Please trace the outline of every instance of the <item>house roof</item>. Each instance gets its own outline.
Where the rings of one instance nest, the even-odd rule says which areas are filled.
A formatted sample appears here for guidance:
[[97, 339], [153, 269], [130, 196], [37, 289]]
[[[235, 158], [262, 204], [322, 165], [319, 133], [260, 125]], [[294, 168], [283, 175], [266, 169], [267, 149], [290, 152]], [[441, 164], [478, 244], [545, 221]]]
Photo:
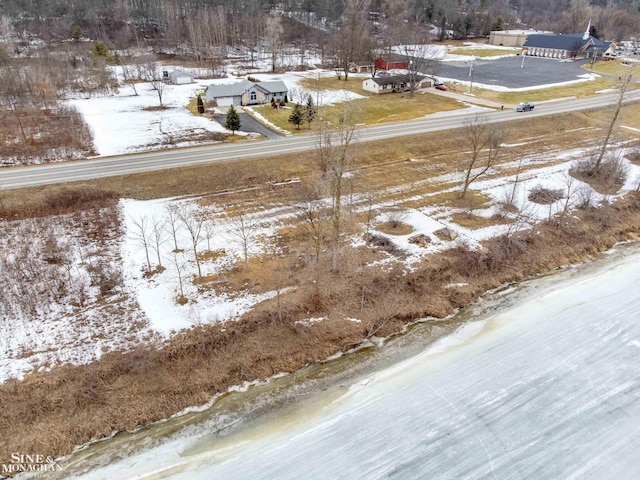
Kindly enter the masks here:
[[261, 82], [255, 83], [243, 78], [243, 80], [231, 84], [215, 85], [208, 85], [207, 90], [211, 89], [212, 95], [214, 97], [225, 97], [242, 96], [246, 91], [250, 90], [254, 86], [267, 93], [278, 93], [287, 92], [288, 90], [285, 84], [281, 81]]
[[[396, 76], [374, 77], [373, 76], [372, 80], [379, 85], [393, 85], [401, 83], [409, 84], [410, 80], [410, 75], [394, 75]], [[419, 82], [426, 77], [420, 76], [416, 76], [416, 82]]]
[[267, 93], [281, 93], [289, 91], [283, 81], [271, 81], [269, 82], [260, 82], [256, 84], [257, 87], [263, 90]]
[[244, 79], [241, 81], [229, 84], [215, 85], [208, 85], [207, 90], [211, 89], [212, 95], [215, 97], [225, 97], [242, 96], [246, 90], [252, 87], [254, 83], [248, 80]]
[[350, 63], [355, 65], [358, 66], [369, 66], [373, 65], [374, 62], [369, 60], [358, 60], [356, 61], [351, 61]]
[[585, 39], [583, 34], [567, 34], [563, 35], [533, 34], [528, 36], [523, 45], [525, 47], [548, 48], [552, 49], [572, 51], [581, 49], [590, 44], [597, 48], [606, 50], [610, 47], [610, 42], [604, 42], [590, 36]]

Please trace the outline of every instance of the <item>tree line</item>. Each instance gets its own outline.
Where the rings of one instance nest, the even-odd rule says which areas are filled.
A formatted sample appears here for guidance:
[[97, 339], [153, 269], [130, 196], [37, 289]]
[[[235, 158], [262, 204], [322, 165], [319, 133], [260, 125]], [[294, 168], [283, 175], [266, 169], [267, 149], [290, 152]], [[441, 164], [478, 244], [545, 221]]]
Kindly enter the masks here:
[[487, 36], [492, 29], [531, 28], [552, 30], [561, 33], [577, 33], [583, 31], [590, 19], [601, 38], [620, 41], [635, 34], [640, 26], [640, 0], [449, 0], [313, 0], [274, 2], [270, 0], [118, 0], [114, 1], [98, 0], [5, 0], [0, 8], [0, 38], [10, 26], [21, 45], [28, 45], [33, 37], [49, 42], [81, 37], [103, 42], [116, 50], [137, 46], [152, 46], [158, 51], [208, 58], [223, 54], [226, 47], [256, 49], [261, 45], [276, 42], [318, 45], [321, 49], [327, 39], [336, 39], [339, 43], [347, 37], [357, 35], [362, 39], [372, 38], [379, 44], [386, 45], [401, 33], [407, 34], [416, 28], [425, 29], [436, 39]]

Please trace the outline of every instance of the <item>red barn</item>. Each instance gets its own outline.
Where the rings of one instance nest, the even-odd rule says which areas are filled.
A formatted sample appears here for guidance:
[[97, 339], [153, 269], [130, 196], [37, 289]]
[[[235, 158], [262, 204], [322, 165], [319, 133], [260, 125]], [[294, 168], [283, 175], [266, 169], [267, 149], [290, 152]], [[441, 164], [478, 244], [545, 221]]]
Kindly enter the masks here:
[[379, 58], [375, 60], [375, 64], [376, 70], [408, 69], [408, 61], [406, 57], [402, 57], [398, 55], [393, 55], [386, 58]]

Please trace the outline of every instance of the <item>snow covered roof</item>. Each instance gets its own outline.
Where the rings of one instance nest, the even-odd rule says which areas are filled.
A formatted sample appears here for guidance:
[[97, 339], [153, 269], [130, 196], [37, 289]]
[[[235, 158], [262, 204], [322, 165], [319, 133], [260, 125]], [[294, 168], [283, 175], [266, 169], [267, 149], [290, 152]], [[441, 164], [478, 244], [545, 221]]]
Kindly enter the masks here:
[[280, 93], [287, 92], [288, 89], [283, 81], [272, 81], [255, 83], [245, 79], [235, 83], [219, 85], [211, 85], [207, 87], [207, 90], [211, 89], [212, 95], [215, 97], [225, 97], [242, 96], [247, 91], [254, 87], [258, 88], [266, 93]]
[[172, 82], [176, 80], [176, 79], [180, 77], [187, 76], [192, 80], [195, 78], [193, 74], [183, 71], [179, 70], [175, 70], [169, 73], [169, 77]]
[[260, 82], [256, 84], [257, 87], [263, 90], [267, 93], [280, 93], [287, 92], [288, 89], [283, 81], [271, 81], [267, 82]]

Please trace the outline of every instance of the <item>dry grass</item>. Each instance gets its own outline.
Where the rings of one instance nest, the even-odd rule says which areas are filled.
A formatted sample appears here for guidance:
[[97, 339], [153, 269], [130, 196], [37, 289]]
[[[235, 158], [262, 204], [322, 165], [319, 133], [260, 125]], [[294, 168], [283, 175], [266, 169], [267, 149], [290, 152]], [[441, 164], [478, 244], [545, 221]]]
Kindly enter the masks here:
[[454, 55], [458, 55], [473, 56], [482, 58], [485, 57], [489, 57], [510, 55], [515, 55], [522, 50], [519, 48], [514, 48], [510, 50], [504, 49], [474, 48], [474, 45], [465, 45], [464, 47], [456, 48], [449, 50], [448, 53]]
[[391, 235], [399, 236], [410, 235], [413, 231], [413, 227], [407, 224], [400, 221], [387, 221], [382, 223], [378, 224], [373, 227], [378, 231]]
[[[290, 371], [352, 347], [370, 334], [385, 335], [400, 331], [408, 321], [428, 315], [443, 317], [475, 300], [488, 289], [588, 257], [640, 231], [640, 196], [636, 194], [602, 212], [594, 210], [582, 213], [580, 219], [559, 226], [555, 223], [539, 225], [536, 236], [529, 233], [487, 242], [482, 250], [459, 249], [430, 257], [408, 274], [399, 263], [384, 271], [365, 267], [356, 250], [342, 257], [340, 273], [331, 273], [326, 261], [317, 275], [318, 283], [301, 287], [279, 299], [264, 302], [240, 321], [220, 326], [203, 326], [178, 334], [160, 350], [139, 349], [126, 353], [109, 353], [91, 365], [58, 367], [47, 373], [34, 373], [21, 382], [10, 381], [0, 386], [0, 423], [6, 448], [1, 454], [0, 461], [7, 461], [8, 451], [36, 451], [53, 456], [69, 453], [75, 445], [94, 437], [108, 436], [113, 429], [122, 430], [163, 418], [190, 405], [205, 403], [214, 394], [246, 380], [264, 379], [278, 372]], [[297, 320], [322, 315], [330, 319], [308, 327], [296, 324]], [[361, 318], [360, 324], [343, 320], [347, 316]], [[452, 283], [466, 283], [462, 288], [445, 288]]]
[[[10, 381], [0, 386], [0, 427], [9, 452], [34, 450], [54, 456], [67, 453], [76, 445], [91, 438], [166, 417], [190, 405], [205, 403], [215, 393], [246, 380], [263, 379], [277, 372], [290, 371], [356, 345], [373, 332], [381, 336], [400, 331], [407, 322], [426, 315], [442, 317], [471, 302], [488, 289], [586, 257], [640, 231], [640, 198], [636, 195], [603, 211], [589, 210], [581, 213], [580, 222], [540, 225], [536, 236], [524, 235], [487, 242], [483, 251], [458, 250], [430, 257], [408, 274], [401, 263], [390, 262], [386, 270], [365, 267], [375, 259], [386, 258], [387, 253], [365, 248], [340, 250], [339, 272], [331, 271], [330, 253], [324, 250], [318, 263], [308, 253], [310, 246], [301, 228], [283, 225], [283, 255], [250, 258], [248, 263], [240, 262], [224, 275], [205, 279], [214, 288], [260, 292], [295, 286], [295, 290], [261, 304], [238, 322], [197, 328], [175, 336], [162, 350], [138, 350], [122, 354], [108, 354], [91, 365], [54, 368], [51, 372], [30, 374], [23, 382]], [[148, 198], [207, 193], [223, 205], [236, 205], [248, 196], [255, 205], [280, 205], [299, 199], [302, 187], [314, 179], [314, 167], [309, 156], [289, 155], [280, 157], [176, 170], [86, 182], [80, 185], [138, 198]], [[355, 193], [369, 190], [427, 205], [442, 203], [471, 211], [487, 204], [487, 197], [470, 191], [471, 205], [459, 200], [456, 191], [433, 196], [448, 181], [432, 182], [433, 175], [458, 171], [465, 152], [459, 152], [459, 131], [448, 135], [434, 134], [371, 143], [355, 151]], [[576, 130], [601, 124], [603, 114], [592, 112], [558, 116], [539, 123], [513, 122], [515, 133], [521, 125], [531, 139], [528, 153], [551, 151], [551, 142], [557, 150], [584, 145], [584, 131]], [[5, 192], [4, 201], [16, 207], [23, 200], [26, 211], [38, 210], [48, 196], [62, 190], [58, 187]], [[327, 316], [329, 320], [305, 328], [295, 322], [311, 316]], [[303, 182], [275, 188], [271, 182], [299, 176]], [[409, 179], [410, 188], [397, 192], [391, 191]], [[444, 288], [451, 283], [466, 283], [465, 288]], [[362, 319], [362, 324], [342, 320], [348, 316]], [[567, 133], [562, 126], [569, 124], [577, 131]]]
[[513, 222], [510, 219], [499, 215], [494, 215], [488, 218], [468, 213], [454, 213], [451, 217], [452, 221], [465, 228], [476, 229], [499, 225], [507, 224]]
[[588, 72], [591, 72], [614, 77], [624, 77], [628, 75], [633, 67], [629, 65], [623, 65], [621, 59], [614, 59], [616, 60], [600, 61], [592, 65], [588, 64], [582, 65], [581, 68]]

